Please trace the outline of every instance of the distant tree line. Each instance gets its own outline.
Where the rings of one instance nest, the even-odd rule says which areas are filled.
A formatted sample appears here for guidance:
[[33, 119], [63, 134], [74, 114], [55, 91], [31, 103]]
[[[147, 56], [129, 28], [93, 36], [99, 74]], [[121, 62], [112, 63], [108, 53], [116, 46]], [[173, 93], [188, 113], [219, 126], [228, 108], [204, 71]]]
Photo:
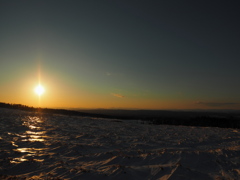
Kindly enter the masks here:
[[15, 109], [26, 110], [34, 110], [37, 108], [26, 106], [27, 105], [17, 104], [13, 104], [0, 102], [0, 107], [3, 108]]
[[0, 102], [0, 108], [16, 109], [21, 110], [29, 111], [34, 112], [49, 113], [54, 114], [58, 114], [74, 116], [84, 116], [91, 117], [108, 118], [115, 118], [115, 116], [95, 114], [82, 112], [78, 111], [62, 109], [43, 108], [39, 108], [31, 107], [25, 105], [19, 104], [13, 104]]
[[194, 117], [183, 116], [173, 117], [165, 117], [163, 116], [159, 117], [159, 116], [155, 117], [137, 116], [138, 115], [130, 116], [110, 115], [100, 114], [96, 114], [83, 112], [71, 110], [61, 109], [39, 108], [30, 107], [25, 105], [19, 104], [12, 104], [0, 102], [0, 108], [16, 109], [34, 112], [40, 112], [45, 113], [58, 114], [74, 116], [85, 116], [89, 117], [106, 118], [116, 119], [129, 120], [133, 119], [138, 120], [142, 120], [142, 121], [150, 124], [159, 125], [174, 125], [193, 126], [210, 127], [231, 128], [240, 128], [240, 115], [234, 116], [233, 117], [230, 113], [228, 116], [222, 116], [224, 117], [218, 116], [201, 116], [197, 115]]
[[19, 104], [13, 104], [0, 102], [0, 108], [3, 108], [16, 109], [30, 111], [35, 111], [45, 113], [49, 113], [58, 114], [78, 116], [90, 116], [90, 114], [86, 113], [84, 113], [77, 111], [61, 109], [57, 109], [43, 108], [38, 108], [30, 107], [25, 105]]

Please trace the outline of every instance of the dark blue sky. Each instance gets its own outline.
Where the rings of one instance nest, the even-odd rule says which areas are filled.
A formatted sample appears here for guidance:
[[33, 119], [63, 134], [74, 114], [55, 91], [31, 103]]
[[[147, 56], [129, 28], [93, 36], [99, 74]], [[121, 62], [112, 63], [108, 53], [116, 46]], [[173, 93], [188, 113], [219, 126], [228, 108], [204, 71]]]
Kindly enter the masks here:
[[[72, 101], [75, 106], [85, 107], [85, 101], [93, 102], [106, 100], [106, 104], [90, 105], [86, 107], [144, 108], [159, 109], [211, 108], [213, 104], [218, 108], [239, 108], [240, 99], [239, 95], [240, 89], [239, 79], [240, 55], [239, 47], [240, 18], [239, 3], [235, 1], [143, 1], [106, 1], [75, 1], [68, 0], [48, 1], [14, 1], [0, 0], [0, 61], [0, 86], [7, 92], [6, 83], [10, 87], [21, 77], [33, 75], [40, 63], [44, 79], [60, 79], [61, 89], [65, 88], [74, 89], [72, 95], [62, 92], [67, 99], [74, 95], [77, 101], [82, 101], [82, 105]], [[63, 101], [61, 106], [71, 106]]]

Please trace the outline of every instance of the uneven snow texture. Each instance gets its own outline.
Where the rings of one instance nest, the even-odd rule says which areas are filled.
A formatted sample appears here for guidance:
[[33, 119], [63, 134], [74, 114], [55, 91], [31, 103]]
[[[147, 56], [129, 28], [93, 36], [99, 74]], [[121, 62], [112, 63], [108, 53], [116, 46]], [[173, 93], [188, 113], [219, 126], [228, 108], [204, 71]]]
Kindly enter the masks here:
[[240, 130], [231, 129], [176, 126], [143, 124], [142, 121], [125, 121], [110, 119], [99, 119], [95, 118], [55, 115], [45, 114], [4, 109], [0, 109], [0, 179], [77, 179], [102, 179], [129, 180], [138, 179], [181, 180], [236, 179], [240, 179]]

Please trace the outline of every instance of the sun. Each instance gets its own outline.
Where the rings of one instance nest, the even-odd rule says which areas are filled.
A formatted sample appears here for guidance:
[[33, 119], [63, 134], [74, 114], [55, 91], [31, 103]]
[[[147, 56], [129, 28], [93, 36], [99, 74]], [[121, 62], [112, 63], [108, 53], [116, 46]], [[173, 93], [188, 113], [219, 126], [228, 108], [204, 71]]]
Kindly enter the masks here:
[[34, 90], [37, 95], [41, 96], [45, 91], [45, 90], [43, 86], [39, 84], [35, 89], [36, 90]]

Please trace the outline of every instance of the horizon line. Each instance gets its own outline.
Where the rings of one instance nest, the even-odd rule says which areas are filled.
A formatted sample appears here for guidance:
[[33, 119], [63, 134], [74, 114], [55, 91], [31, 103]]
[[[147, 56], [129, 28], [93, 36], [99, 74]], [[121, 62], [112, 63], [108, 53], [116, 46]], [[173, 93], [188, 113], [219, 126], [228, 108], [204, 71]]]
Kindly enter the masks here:
[[116, 108], [115, 107], [109, 108], [93, 108], [75, 107], [36, 107], [23, 104], [16, 103], [12, 103], [0, 102], [0, 104], [3, 103], [1, 104], [18, 105], [25, 106], [31, 108], [53, 109], [57, 109], [74, 110], [78, 111], [81, 110], [117, 110], [134, 111], [193, 111], [212, 111], [240, 111], [240, 109], [208, 109], [204, 108], [192, 109], [156, 109], [138, 108], [120, 108], [122, 107]]

